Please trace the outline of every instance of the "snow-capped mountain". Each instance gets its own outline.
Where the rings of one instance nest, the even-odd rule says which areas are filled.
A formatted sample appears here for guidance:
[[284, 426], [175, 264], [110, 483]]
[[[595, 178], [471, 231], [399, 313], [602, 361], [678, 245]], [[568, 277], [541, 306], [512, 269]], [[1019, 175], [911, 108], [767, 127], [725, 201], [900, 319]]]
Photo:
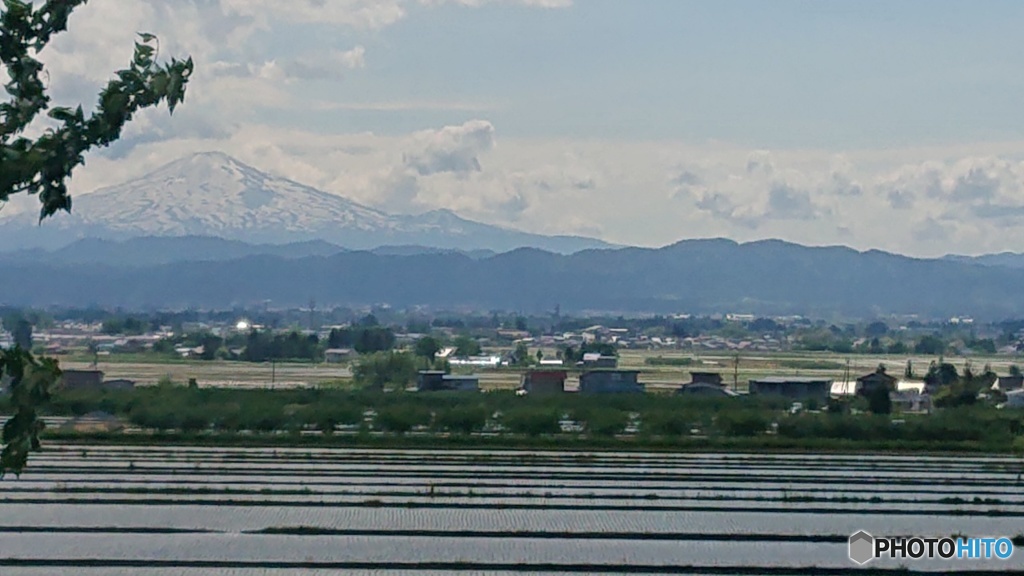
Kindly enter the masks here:
[[601, 241], [580, 237], [535, 235], [466, 220], [445, 209], [414, 216], [392, 215], [287, 179], [272, 176], [216, 151], [181, 158], [135, 180], [75, 197], [72, 215], [60, 214], [38, 227], [25, 213], [0, 219], [0, 239], [7, 248], [62, 245], [77, 238], [122, 239], [143, 236], [210, 236], [255, 243], [282, 243], [318, 239], [349, 248], [359, 249], [398, 244], [469, 250], [484, 249], [503, 251], [526, 246], [564, 253], [609, 246]]

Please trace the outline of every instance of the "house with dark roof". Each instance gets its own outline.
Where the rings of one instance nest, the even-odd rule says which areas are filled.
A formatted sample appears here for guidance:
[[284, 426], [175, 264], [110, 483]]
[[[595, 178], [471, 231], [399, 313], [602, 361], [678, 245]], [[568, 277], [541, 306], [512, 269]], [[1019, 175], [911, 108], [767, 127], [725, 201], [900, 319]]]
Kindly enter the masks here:
[[456, 375], [448, 374], [442, 371], [420, 371], [417, 376], [417, 390], [421, 392], [442, 391], [479, 391], [479, 377], [474, 375]]
[[566, 370], [531, 370], [523, 374], [521, 382], [521, 387], [526, 393], [534, 395], [559, 394], [565, 392], [564, 387], [567, 374]]
[[763, 395], [773, 395], [798, 400], [816, 399], [824, 403], [829, 398], [833, 381], [826, 378], [802, 377], [768, 377], [749, 381], [748, 388], [750, 394]]
[[691, 383], [700, 383], [718, 385], [723, 385], [723, 378], [720, 372], [707, 372], [691, 371]]
[[70, 390], [83, 389], [102, 389], [104, 372], [97, 370], [82, 370], [68, 369], [62, 371], [60, 385], [62, 388]]
[[580, 375], [579, 392], [586, 394], [631, 393], [641, 393], [645, 391], [644, 385], [638, 382], [639, 370], [600, 369], [588, 371]]
[[1003, 392], [1024, 389], [1024, 375], [1011, 375], [1009, 376], [1002, 376], [998, 377], [998, 389]]
[[617, 368], [618, 362], [618, 358], [613, 355], [603, 355], [599, 353], [584, 353], [581, 361], [576, 365], [584, 369]]
[[890, 392], [896, 392], [898, 379], [889, 375], [883, 370], [879, 369], [869, 374], [857, 378], [855, 386], [855, 394], [861, 396], [869, 396], [879, 388], [883, 388]]
[[676, 392], [677, 395], [691, 395], [708, 396], [731, 397], [738, 396], [735, 392], [727, 388], [720, 373], [716, 372], [698, 372], [691, 372], [691, 382], [682, 385]]
[[464, 392], [480, 392], [479, 381], [479, 376], [473, 375], [458, 375], [448, 374], [443, 377], [442, 381], [444, 390]]

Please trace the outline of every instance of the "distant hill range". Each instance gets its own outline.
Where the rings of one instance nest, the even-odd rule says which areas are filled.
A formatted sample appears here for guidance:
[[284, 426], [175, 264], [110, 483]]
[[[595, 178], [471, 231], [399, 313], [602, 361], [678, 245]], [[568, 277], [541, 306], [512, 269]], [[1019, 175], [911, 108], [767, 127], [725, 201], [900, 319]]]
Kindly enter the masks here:
[[[316, 256], [328, 256], [350, 251], [344, 248], [324, 241], [316, 240], [283, 244], [254, 244], [214, 237], [196, 236], [175, 237], [141, 237], [124, 240], [111, 240], [91, 238], [76, 241], [58, 249], [31, 248], [0, 253], [0, 263], [95, 264], [118, 266], [147, 266], [186, 262], [207, 262], [231, 260], [251, 256], [274, 256], [286, 259], [292, 259]], [[368, 251], [375, 254], [409, 256], [428, 254], [458, 253], [474, 258], [495, 256], [495, 251], [485, 250], [466, 251], [418, 246], [381, 246]]]
[[558, 253], [570, 253], [585, 249], [609, 247], [608, 242], [576, 236], [544, 236], [466, 220], [448, 210], [436, 210], [418, 215], [392, 215], [287, 179], [271, 176], [219, 152], [194, 154], [168, 164], [139, 179], [74, 197], [73, 214], [59, 214], [38, 227], [33, 213], [0, 214], [0, 245], [8, 249], [62, 247], [77, 239], [91, 238], [120, 240], [137, 237], [168, 237], [201, 236], [263, 244], [322, 241], [349, 249], [370, 249], [382, 246], [420, 246], [445, 249], [505, 251], [521, 247], [534, 247]]
[[1016, 268], [1024, 268], [1024, 254], [1009, 252], [1002, 252], [1002, 253], [974, 256], [948, 255], [944, 257], [945, 259], [958, 262], [971, 263], [986, 266], [990, 266]]
[[466, 307], [536, 312], [549, 310], [618, 312], [798, 314], [822, 317], [837, 315], [864, 317], [893, 313], [940, 317], [963, 315], [994, 319], [1024, 315], [1024, 268], [986, 265], [954, 258], [918, 259], [877, 251], [860, 252], [845, 247], [807, 247], [780, 241], [764, 241], [741, 244], [727, 240], [689, 240], [659, 249], [630, 248], [589, 250], [563, 255], [536, 249], [518, 249], [500, 254], [459, 252], [409, 246], [352, 252], [320, 241], [271, 247], [196, 237], [177, 239], [140, 239], [119, 243], [85, 241], [56, 252], [22, 251], [1, 256], [4, 274], [0, 275], [0, 303], [21, 305], [106, 306], [176, 308], [189, 307], [222, 308], [272, 301], [274, 306], [301, 306], [313, 298], [322, 305], [357, 305], [387, 303], [396, 306]]

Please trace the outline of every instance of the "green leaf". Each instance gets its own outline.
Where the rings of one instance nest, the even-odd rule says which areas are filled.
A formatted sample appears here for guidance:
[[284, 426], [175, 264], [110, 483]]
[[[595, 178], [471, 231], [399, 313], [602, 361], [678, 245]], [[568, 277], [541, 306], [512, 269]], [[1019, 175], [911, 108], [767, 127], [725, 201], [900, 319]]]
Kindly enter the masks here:
[[[2, 0], [0, 11], [0, 67], [10, 79], [3, 87], [9, 98], [0, 104], [0, 202], [19, 192], [39, 196], [41, 220], [61, 210], [71, 211], [72, 203], [66, 185], [74, 169], [84, 163], [84, 154], [91, 149], [108, 145], [118, 139], [124, 126], [138, 110], [166, 101], [172, 111], [183, 101], [187, 82], [193, 71], [192, 59], [162, 67], [155, 65], [159, 45], [157, 36], [139, 32], [132, 60], [126, 69], [118, 71], [99, 96], [98, 110], [86, 118], [81, 106], [49, 108], [48, 84], [43, 64], [33, 56], [44, 49], [54, 35], [65, 30], [71, 13], [88, 0], [47, 0], [38, 8], [23, 0]], [[29, 352], [17, 349], [0, 351], [0, 381], [9, 382], [13, 415], [4, 425], [0, 436], [4, 445], [0, 455], [0, 476], [9, 471], [19, 473], [27, 463], [29, 452], [39, 449], [39, 433], [44, 428], [36, 413], [49, 400], [49, 392], [61, 374], [56, 360], [34, 358]], [[31, 139], [22, 135], [38, 115], [44, 112], [60, 124]]]
[[48, 116], [56, 120], [67, 122], [74, 120], [75, 116], [71, 109], [66, 107], [57, 107], [52, 109], [48, 112]]

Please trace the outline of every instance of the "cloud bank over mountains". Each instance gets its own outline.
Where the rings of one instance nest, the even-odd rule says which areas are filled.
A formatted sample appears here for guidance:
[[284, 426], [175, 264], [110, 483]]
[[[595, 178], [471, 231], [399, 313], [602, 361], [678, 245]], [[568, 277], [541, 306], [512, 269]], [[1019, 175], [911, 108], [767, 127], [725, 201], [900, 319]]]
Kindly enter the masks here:
[[[467, 218], [537, 233], [594, 235], [611, 242], [655, 246], [685, 238], [726, 236], [742, 241], [774, 237], [807, 244], [843, 244], [925, 256], [1022, 250], [1024, 235], [1024, 141], [874, 149], [765, 149], [719, 141], [647, 140], [609, 135], [599, 139], [556, 134], [545, 137], [516, 136], [500, 101], [477, 101], [463, 95], [461, 84], [472, 82], [476, 70], [454, 71], [450, 92], [439, 94], [409, 85], [407, 91], [381, 94], [366, 86], [371, 78], [402, 76], [402, 57], [414, 62], [414, 55], [394, 49], [395, 39], [415, 22], [445, 22], [437, 14], [457, 14], [480, 19], [529, 12], [531, 18], [570, 19], [583, 6], [564, 0], [139, 0], [93, 0], [74, 14], [69, 29], [45, 54], [56, 104], [85, 102], [89, 108], [110, 73], [128, 63], [136, 30], [159, 34], [162, 56], [192, 54], [198, 66], [184, 106], [170, 119], [165, 110], [144, 112], [126, 129], [124, 142], [90, 157], [71, 185], [77, 196], [139, 176], [175, 158], [198, 151], [219, 150], [262, 169], [391, 213], [418, 214], [445, 207]], [[380, 129], [368, 131], [349, 126], [356, 111], [378, 118]], [[31, 219], [35, 205], [22, 201], [7, 207]], [[494, 55], [494, 66], [510, 66], [507, 56]], [[441, 31], [457, 43], [460, 28]], [[558, 86], [535, 88], [558, 97]]]

